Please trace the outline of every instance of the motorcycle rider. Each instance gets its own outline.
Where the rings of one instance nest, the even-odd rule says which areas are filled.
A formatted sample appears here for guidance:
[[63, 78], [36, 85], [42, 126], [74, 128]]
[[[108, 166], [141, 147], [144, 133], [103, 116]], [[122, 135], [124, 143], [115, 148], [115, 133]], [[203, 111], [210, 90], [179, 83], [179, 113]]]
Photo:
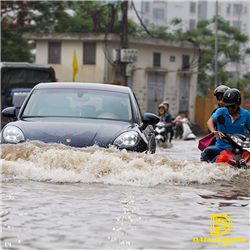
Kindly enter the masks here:
[[[166, 125], [165, 134], [166, 134], [166, 136], [169, 131], [171, 125], [171, 121], [172, 117], [170, 113], [169, 114], [167, 109], [167, 112], [163, 103], [162, 103], [158, 105], [158, 113], [156, 115], [160, 118], [160, 122], [163, 122], [169, 125]], [[171, 136], [169, 141], [170, 143], [173, 137], [173, 133], [170, 131], [171, 132]]]
[[160, 118], [160, 122], [165, 122], [165, 117], [166, 117], [165, 113], [166, 111], [164, 106], [162, 102], [161, 104], [158, 105], [158, 113], [156, 115]]
[[[221, 85], [217, 87], [214, 91], [214, 96], [216, 97], [217, 101], [217, 103], [218, 107], [213, 110], [211, 114], [211, 115], [216, 112], [218, 108], [222, 107], [226, 107], [225, 106], [223, 102], [223, 95], [229, 88], [230, 90], [230, 88], [224, 85]], [[216, 130], [217, 128], [217, 123], [214, 124], [215, 128]], [[208, 130], [209, 133], [212, 133], [210, 132], [212, 131]]]
[[178, 139], [178, 136], [180, 140], [181, 138], [182, 140], [183, 130], [182, 122], [179, 121], [184, 118], [185, 118], [185, 111], [179, 111], [179, 115], [174, 119], [173, 123], [176, 124], [176, 130], [175, 139]]
[[231, 148], [231, 145], [227, 141], [222, 139], [224, 135], [225, 129], [222, 124], [218, 123], [218, 129], [215, 129], [214, 123], [217, 122], [218, 115], [223, 115], [225, 119], [225, 126], [227, 129], [227, 133], [240, 134], [245, 135], [245, 129], [250, 130], [250, 112], [247, 110], [240, 107], [241, 103], [241, 95], [238, 89], [233, 88], [226, 91], [223, 95], [223, 104], [226, 106], [216, 110], [216, 111], [209, 119], [207, 123], [208, 129], [213, 133], [216, 138], [217, 136], [216, 142], [214, 146], [207, 147], [202, 153], [201, 157], [201, 161], [214, 162], [216, 156], [218, 156], [222, 150]]
[[169, 103], [166, 101], [164, 101], [163, 104], [165, 108], [166, 119], [165, 119], [167, 124], [168, 122], [169, 124], [169, 126], [167, 128], [168, 131], [167, 132], [169, 131], [171, 134], [170, 142], [171, 142], [174, 135], [174, 131], [172, 125], [172, 116], [170, 112], [169, 111]]
[[218, 107], [213, 110], [211, 115], [216, 112], [217, 109], [221, 107], [225, 107], [224, 103], [223, 102], [223, 95], [226, 91], [230, 89], [231, 88], [224, 85], [221, 85], [217, 87], [214, 91], [214, 96], [216, 97], [217, 101]]

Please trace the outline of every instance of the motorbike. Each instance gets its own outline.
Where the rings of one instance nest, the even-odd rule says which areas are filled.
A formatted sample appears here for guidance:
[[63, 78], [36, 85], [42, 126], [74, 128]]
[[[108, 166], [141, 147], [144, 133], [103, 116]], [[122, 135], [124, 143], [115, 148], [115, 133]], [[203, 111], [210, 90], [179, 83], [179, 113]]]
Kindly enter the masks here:
[[245, 135], [228, 133], [224, 124], [225, 123], [225, 119], [223, 115], [219, 115], [217, 119], [220, 124], [224, 125], [225, 129], [225, 136], [222, 138], [229, 142], [231, 146], [231, 149], [227, 149], [220, 152], [220, 154], [211, 162], [222, 162], [227, 163], [237, 168], [241, 168], [248, 169], [250, 168], [250, 152], [244, 148], [250, 148], [250, 142]]
[[[155, 125], [155, 127], [154, 131], [155, 135], [156, 143], [158, 146], [165, 147], [170, 147], [171, 145], [171, 133], [169, 128], [171, 124], [169, 123], [160, 122]], [[167, 134], [166, 132], [167, 130]]]
[[182, 124], [183, 131], [182, 138], [184, 140], [195, 140], [196, 138], [196, 137], [192, 131], [188, 123], [188, 119], [187, 118], [184, 118], [180, 119], [180, 121]]

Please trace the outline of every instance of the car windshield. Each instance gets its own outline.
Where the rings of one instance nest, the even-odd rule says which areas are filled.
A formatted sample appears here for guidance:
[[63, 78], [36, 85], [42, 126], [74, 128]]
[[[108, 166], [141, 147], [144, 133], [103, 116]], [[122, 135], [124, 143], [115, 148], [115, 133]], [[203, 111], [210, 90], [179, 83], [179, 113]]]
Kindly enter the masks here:
[[22, 117], [47, 117], [45, 116], [54, 117], [82, 117], [87, 118], [108, 119], [132, 121], [132, 114], [129, 95], [126, 93], [94, 90], [78, 89], [36, 89], [32, 94], [23, 112]]

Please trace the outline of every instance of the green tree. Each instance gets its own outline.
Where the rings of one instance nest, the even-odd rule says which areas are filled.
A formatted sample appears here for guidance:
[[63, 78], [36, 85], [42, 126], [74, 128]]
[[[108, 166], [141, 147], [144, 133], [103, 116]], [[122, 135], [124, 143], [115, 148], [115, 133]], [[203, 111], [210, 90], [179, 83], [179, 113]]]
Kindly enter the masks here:
[[[118, 21], [117, 15], [121, 8], [120, 5], [109, 4], [105, 5], [95, 1], [13, 1], [1, 1], [1, 45], [2, 43], [1, 50], [2, 61], [26, 61], [31, 62], [33, 57], [30, 50], [35, 47], [35, 43], [27, 43], [29, 42], [21, 37], [24, 32], [49, 33], [57, 32], [62, 33], [72, 33], [76, 32], [85, 33], [115, 33], [121, 35], [122, 31], [122, 23]], [[139, 34], [141, 28], [133, 22], [129, 20], [128, 23], [128, 33], [132, 35]]]
[[67, 6], [67, 4], [63, 2], [59, 2], [55, 1], [51, 2], [39, 1], [1, 1], [1, 61], [14, 61], [12, 62], [24, 61], [31, 62], [33, 57], [30, 50], [35, 47], [35, 43], [30, 43], [26, 40], [22, 38], [23, 32], [49, 32], [54, 23], [68, 15], [64, 10]]
[[[72, 33], [76, 32], [85, 33], [114, 33], [120, 35], [122, 34], [122, 22], [118, 21], [118, 12], [122, 11], [120, 5], [109, 4], [105, 5], [95, 1], [79, 1], [75, 2], [71, 1], [73, 2], [68, 2], [68, 6], [73, 12], [72, 16], [66, 17], [65, 20], [61, 19], [61, 21], [55, 24], [54, 27], [53, 32], [67, 32]], [[128, 20], [128, 34], [133, 35], [138, 35], [141, 30], [142, 30], [137, 24], [130, 20]]]
[[[227, 84], [230, 77], [230, 73], [226, 71], [225, 67], [228, 63], [233, 62], [239, 62], [243, 60], [246, 54], [249, 54], [249, 50], [241, 51], [241, 46], [249, 40], [248, 36], [240, 32], [240, 30], [236, 28], [229, 25], [222, 17], [218, 17], [218, 74], [217, 78], [218, 80], [218, 85], [223, 84]], [[207, 44], [211, 46], [211, 50], [203, 50], [201, 54], [201, 59], [199, 64], [198, 91], [201, 96], [206, 96], [209, 92], [209, 87], [214, 85], [215, 59], [215, 35], [211, 27], [215, 22], [215, 17], [209, 20], [203, 20], [197, 23], [197, 27], [195, 30], [191, 30], [189, 33], [192, 39], [199, 43]]]
[[[211, 19], [207, 20], [202, 20], [198, 22], [196, 28], [194, 29], [184, 31], [181, 27], [177, 28], [170, 32], [170, 26], [181, 26], [182, 20], [177, 18], [173, 19], [168, 26], [160, 27], [155, 27], [152, 23], [148, 31], [156, 37], [173, 40], [181, 40], [192, 41], [198, 44], [205, 44], [210, 46], [212, 50], [204, 50], [200, 51], [198, 83], [198, 90], [197, 95], [204, 97], [208, 95], [210, 86], [214, 86], [215, 58], [215, 35], [213, 29], [215, 22], [215, 16]], [[240, 49], [242, 45], [248, 41], [249, 37], [236, 28], [229, 25], [223, 18], [219, 16], [218, 21], [218, 85], [222, 84], [229, 85], [236, 87], [238, 83], [233, 80], [229, 72], [227, 72], [225, 66], [231, 62], [239, 62], [243, 60], [247, 54], [250, 54], [250, 48], [243, 50]], [[246, 86], [246, 79], [242, 78], [239, 82], [242, 87]], [[248, 88], [244, 89], [247, 91]]]
[[[50, 33], [54, 32], [73, 33], [77, 32], [84, 33], [102, 33], [106, 34], [111, 33], [122, 35], [122, 22], [118, 22], [118, 12], [121, 11], [121, 5], [117, 4], [109, 4], [105, 5], [95, 1], [1, 1], [1, 51], [2, 61], [25, 61], [32, 62], [32, 55], [30, 51], [35, 45], [22, 38], [23, 32]], [[214, 54], [215, 46], [215, 35], [212, 28], [215, 22], [215, 16], [212, 19], [199, 21], [195, 29], [185, 30], [181, 27], [182, 20], [177, 18], [174, 19], [163, 27], [157, 27], [151, 23], [148, 31], [133, 22], [128, 20], [128, 34], [143, 37], [150, 35], [153, 37], [170, 40], [179, 40], [192, 42], [195, 47], [198, 44], [208, 44], [212, 49], [200, 51], [198, 86], [198, 96], [207, 96], [209, 92], [209, 87], [214, 85], [214, 73], [215, 59]], [[242, 44], [246, 43], [249, 39], [247, 35], [243, 34], [236, 28], [232, 27], [220, 16], [218, 19], [218, 84], [227, 84], [235, 87], [238, 83], [231, 77], [230, 73], [226, 71], [225, 66], [230, 62], [239, 62], [244, 59], [245, 55], [250, 53], [249, 48], [244, 51], [240, 50]], [[248, 92], [247, 78], [243, 78], [239, 81], [241, 86], [245, 86]], [[195, 67], [198, 61], [192, 63]], [[173, 32], [170, 28], [174, 27]]]

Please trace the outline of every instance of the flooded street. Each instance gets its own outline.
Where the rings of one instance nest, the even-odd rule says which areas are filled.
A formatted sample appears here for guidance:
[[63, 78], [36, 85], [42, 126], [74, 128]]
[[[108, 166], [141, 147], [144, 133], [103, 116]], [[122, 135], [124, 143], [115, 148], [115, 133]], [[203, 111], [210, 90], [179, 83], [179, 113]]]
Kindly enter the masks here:
[[[54, 144], [49, 145], [38, 142], [32, 142], [15, 145], [1, 145], [1, 183], [2, 193], [1, 216], [2, 221], [1, 236], [1, 249], [19, 249], [23, 250], [44, 249], [94, 249], [249, 249], [249, 202], [250, 196], [249, 183], [250, 171], [236, 169], [226, 164], [213, 164], [203, 163], [199, 161], [200, 152], [197, 147], [198, 141], [186, 141], [174, 140], [171, 148], [158, 148], [155, 155], [140, 154], [112, 149], [103, 149], [96, 146], [82, 149], [71, 148], [66, 146]], [[232, 221], [232, 230], [225, 235], [211, 235], [211, 216], [214, 212], [228, 215]], [[216, 241], [211, 238], [222, 238]]]

